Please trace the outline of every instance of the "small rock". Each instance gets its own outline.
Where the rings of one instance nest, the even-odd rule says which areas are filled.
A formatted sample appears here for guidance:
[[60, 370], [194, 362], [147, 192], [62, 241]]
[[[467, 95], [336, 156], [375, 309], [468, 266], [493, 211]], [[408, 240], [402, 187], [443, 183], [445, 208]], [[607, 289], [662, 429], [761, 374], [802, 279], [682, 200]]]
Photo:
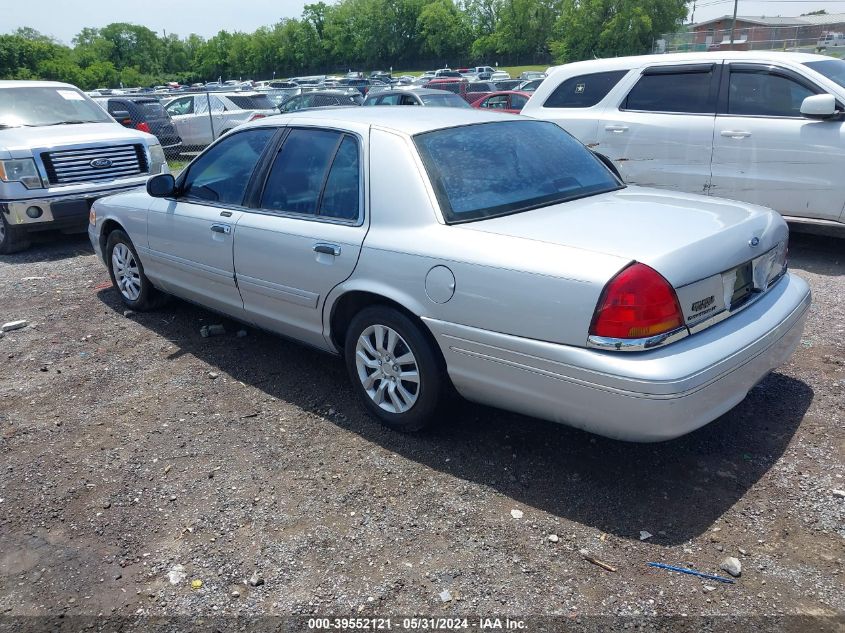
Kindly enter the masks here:
[[724, 547], [720, 544], [717, 544], [716, 546], [716, 550], [720, 552], [722, 552], [724, 551]]
[[642, 541], [652, 538], [653, 535], [647, 531], [643, 530], [640, 531], [639, 539]]
[[720, 563], [720, 569], [728, 573], [733, 577], [737, 577], [741, 576], [742, 567], [741, 563], [737, 558], [733, 557], [727, 557]]
[[845, 498], [845, 490], [838, 489], [834, 489], [833, 491], [832, 489], [832, 494], [834, 497], [841, 498]]
[[518, 509], [512, 509], [510, 513], [513, 518], [515, 519], [519, 519], [523, 517], [524, 515], [523, 511], [522, 511]]
[[738, 552], [742, 555], [747, 557], [748, 553], [745, 549], [741, 548], [738, 548]]
[[123, 316], [125, 317], [129, 317], [135, 314], [136, 313], [132, 310], [124, 310], [123, 312]]
[[217, 379], [219, 376], [219, 374], [215, 372], [209, 372], [208, 375], [209, 378], [213, 380]]
[[231, 593], [231, 597], [233, 598], [237, 598], [240, 597], [240, 592], [236, 590], [233, 590]]
[[450, 592], [447, 590], [443, 590], [443, 591], [439, 593], [439, 597], [443, 603], [452, 601], [452, 596]]
[[0, 328], [3, 332], [7, 332], [24, 328], [29, 324], [26, 320], [18, 320], [5, 323]]
[[253, 587], [257, 587], [263, 585], [265, 581], [261, 576], [259, 576], [257, 572], [254, 572], [252, 576], [248, 579], [248, 584]]
[[213, 325], [205, 325], [200, 328], [200, 333], [203, 338], [206, 338], [214, 336], [220, 336], [226, 333], [224, 325], [219, 324], [215, 324]]
[[184, 566], [180, 564], [176, 564], [167, 572], [167, 577], [171, 585], [177, 585], [181, 583], [186, 578], [186, 574], [184, 570]]
[[177, 500], [177, 496], [176, 495], [172, 495], [169, 497], [169, 501], [171, 502], [175, 502]]
[[104, 509], [108, 509], [111, 507], [111, 503], [109, 501], [105, 501], [102, 506]]
[[549, 534], [548, 536], [548, 540], [553, 543], [557, 543], [559, 540], [559, 539], [558, 535], [554, 534]]
[[703, 588], [704, 592], [711, 592], [715, 590], [717, 588], [716, 587], [708, 585], [704, 585]]
[[118, 580], [122, 579], [122, 574], [120, 573], [116, 573], [113, 577], [114, 580]]

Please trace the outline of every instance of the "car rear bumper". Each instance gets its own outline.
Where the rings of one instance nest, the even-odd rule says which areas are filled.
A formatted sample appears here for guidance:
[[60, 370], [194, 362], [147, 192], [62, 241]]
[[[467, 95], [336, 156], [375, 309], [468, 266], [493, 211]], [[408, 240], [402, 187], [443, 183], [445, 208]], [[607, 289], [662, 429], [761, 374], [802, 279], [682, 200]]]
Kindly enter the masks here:
[[450, 376], [457, 390], [470, 400], [569, 425], [609, 437], [631, 441], [648, 442], [668, 440], [690, 432], [716, 419], [742, 401], [751, 388], [790, 357], [801, 337], [811, 301], [809, 286], [801, 279], [788, 273], [751, 307], [713, 327], [665, 347], [640, 353], [608, 352], [531, 340], [430, 319], [423, 319], [434, 334], [444, 354]]
[[[137, 188], [142, 182], [126, 186], [95, 191], [81, 192], [65, 195], [41, 197], [34, 197], [29, 199], [0, 201], [0, 212], [4, 213], [10, 225], [30, 231], [57, 229], [83, 229], [87, 222], [91, 206], [94, 201], [102, 197]], [[37, 208], [39, 212], [33, 212], [36, 218], [26, 213], [29, 208]]]

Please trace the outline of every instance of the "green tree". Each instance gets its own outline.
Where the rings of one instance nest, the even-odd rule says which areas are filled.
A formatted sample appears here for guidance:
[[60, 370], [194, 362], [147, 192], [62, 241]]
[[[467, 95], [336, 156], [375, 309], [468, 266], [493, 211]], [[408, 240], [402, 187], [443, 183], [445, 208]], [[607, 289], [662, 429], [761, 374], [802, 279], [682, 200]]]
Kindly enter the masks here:
[[470, 32], [470, 26], [465, 14], [460, 11], [451, 0], [436, 0], [424, 6], [421, 11], [417, 23], [417, 30], [422, 41], [421, 46], [423, 52], [445, 59], [465, 56], [467, 52], [467, 45]]

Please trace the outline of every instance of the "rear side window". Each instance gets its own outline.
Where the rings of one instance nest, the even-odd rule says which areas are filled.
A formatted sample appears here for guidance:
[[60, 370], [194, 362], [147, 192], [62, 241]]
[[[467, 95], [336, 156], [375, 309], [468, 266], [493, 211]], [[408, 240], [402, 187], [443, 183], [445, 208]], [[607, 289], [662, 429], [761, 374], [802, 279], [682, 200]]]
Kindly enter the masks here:
[[545, 101], [544, 108], [587, 108], [598, 104], [618, 83], [629, 71], [625, 70], [595, 73], [568, 78], [558, 86]]
[[429, 85], [430, 88], [439, 90], [448, 91], [456, 94], [460, 92], [460, 82], [446, 82], [444, 83], [437, 83]]
[[351, 220], [357, 219], [360, 208], [360, 166], [358, 144], [354, 138], [336, 131], [293, 129], [275, 159], [267, 179], [260, 203], [261, 208], [274, 211]]
[[673, 72], [658, 72], [643, 74], [625, 99], [622, 108], [628, 110], [679, 113], [701, 113], [708, 114], [715, 113], [713, 88], [713, 66], [704, 66], [700, 72], [696, 70]]

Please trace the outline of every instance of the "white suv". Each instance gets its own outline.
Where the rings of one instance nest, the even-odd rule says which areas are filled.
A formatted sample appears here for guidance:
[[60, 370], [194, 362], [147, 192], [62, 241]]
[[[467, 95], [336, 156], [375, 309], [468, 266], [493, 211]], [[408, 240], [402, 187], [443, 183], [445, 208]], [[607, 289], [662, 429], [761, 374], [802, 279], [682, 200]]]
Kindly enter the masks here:
[[526, 104], [521, 114], [556, 122], [588, 146], [610, 158], [629, 183], [742, 200], [774, 208], [791, 221], [842, 228], [845, 221], [845, 123], [845, 61], [812, 54], [737, 51], [630, 57], [579, 62], [549, 69], [549, 75]]
[[204, 92], [179, 96], [164, 102], [165, 109], [171, 117], [183, 142], [183, 147], [204, 147], [220, 136], [241, 124], [260, 118], [278, 113], [278, 109], [266, 94], [245, 92]]

